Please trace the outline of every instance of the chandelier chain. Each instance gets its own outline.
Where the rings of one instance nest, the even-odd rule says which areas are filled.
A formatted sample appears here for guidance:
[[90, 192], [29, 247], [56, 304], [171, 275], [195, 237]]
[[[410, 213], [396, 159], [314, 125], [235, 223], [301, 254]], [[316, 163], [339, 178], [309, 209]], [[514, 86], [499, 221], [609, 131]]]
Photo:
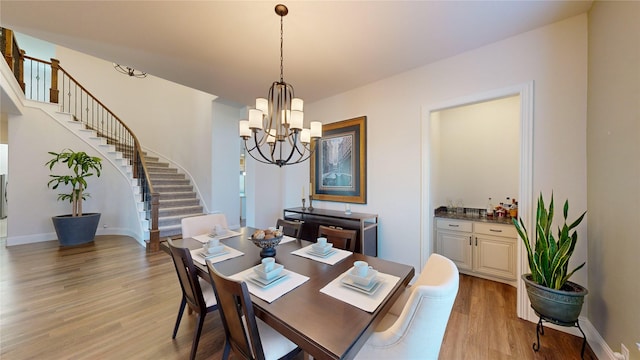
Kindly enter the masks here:
[[281, 24], [280, 28], [281, 32], [280, 41], [280, 82], [284, 82], [283, 77], [283, 17], [281, 14]]

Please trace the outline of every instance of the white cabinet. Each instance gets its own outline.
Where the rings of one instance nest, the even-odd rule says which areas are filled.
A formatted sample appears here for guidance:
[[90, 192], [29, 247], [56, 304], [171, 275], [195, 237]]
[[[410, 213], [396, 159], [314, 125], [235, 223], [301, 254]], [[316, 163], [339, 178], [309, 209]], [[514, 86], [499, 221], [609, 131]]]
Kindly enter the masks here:
[[436, 219], [436, 252], [454, 261], [461, 272], [503, 282], [511, 283], [516, 280], [516, 269], [517, 233], [514, 226], [494, 223], [446, 219]]

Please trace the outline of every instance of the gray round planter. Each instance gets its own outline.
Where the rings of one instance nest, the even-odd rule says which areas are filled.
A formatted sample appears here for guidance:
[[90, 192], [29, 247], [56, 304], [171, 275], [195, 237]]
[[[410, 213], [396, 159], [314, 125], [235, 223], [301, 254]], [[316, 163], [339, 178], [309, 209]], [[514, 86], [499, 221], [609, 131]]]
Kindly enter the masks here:
[[580, 314], [583, 303], [584, 297], [589, 292], [584, 287], [569, 281], [565, 285], [562, 290], [552, 289], [538, 284], [531, 280], [531, 274], [527, 273], [522, 275], [531, 304], [531, 307], [541, 316], [560, 325], [573, 325], [577, 321]]
[[86, 213], [81, 216], [74, 217], [70, 215], [64, 215], [51, 217], [59, 241], [61, 246], [72, 246], [92, 242], [94, 239], [100, 218], [101, 214], [99, 213]]

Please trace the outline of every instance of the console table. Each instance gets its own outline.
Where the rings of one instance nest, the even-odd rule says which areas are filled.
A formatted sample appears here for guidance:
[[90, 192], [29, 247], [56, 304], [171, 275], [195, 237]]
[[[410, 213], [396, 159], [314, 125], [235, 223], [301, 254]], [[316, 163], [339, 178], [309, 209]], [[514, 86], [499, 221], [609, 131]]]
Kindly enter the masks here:
[[319, 225], [333, 226], [357, 231], [356, 251], [369, 256], [377, 256], [377, 238], [378, 216], [377, 214], [358, 213], [354, 212], [348, 215], [341, 211], [321, 209], [314, 209], [310, 211], [301, 207], [283, 209], [283, 219], [303, 222], [300, 238], [306, 240], [311, 241], [315, 241], [317, 237]]

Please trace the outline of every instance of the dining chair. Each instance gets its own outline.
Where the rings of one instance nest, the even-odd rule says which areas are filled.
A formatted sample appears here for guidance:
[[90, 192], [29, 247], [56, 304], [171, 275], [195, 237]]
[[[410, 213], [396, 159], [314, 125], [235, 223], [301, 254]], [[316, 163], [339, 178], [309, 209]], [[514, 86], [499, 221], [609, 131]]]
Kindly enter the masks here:
[[183, 218], [181, 221], [182, 234], [182, 238], [187, 238], [212, 232], [215, 225], [217, 224], [221, 225], [226, 229], [228, 229], [227, 219], [225, 215], [221, 213], [217, 213], [213, 214], [209, 214]]
[[439, 354], [448, 321], [459, 288], [459, 274], [456, 265], [449, 259], [438, 254], [432, 254], [427, 261], [424, 268], [416, 282], [406, 290], [406, 296], [399, 299], [385, 316], [374, 332], [356, 355], [355, 359], [438, 359]]
[[276, 224], [276, 228], [282, 227], [284, 235], [292, 237], [298, 239], [300, 238], [302, 226], [303, 222], [299, 221], [294, 221], [282, 219], [278, 219]]
[[218, 309], [217, 303], [213, 288], [209, 283], [198, 276], [189, 249], [175, 246], [171, 239], [167, 239], [167, 243], [169, 247], [171, 256], [173, 260], [181, 287], [182, 291], [182, 299], [171, 339], [175, 339], [185, 308], [188, 305], [191, 310], [196, 313], [197, 317], [196, 326], [191, 350], [190, 359], [194, 359], [198, 345], [205, 317], [208, 313]]
[[219, 305], [220, 316], [225, 330], [226, 339], [222, 359], [228, 359], [231, 351], [235, 354], [245, 359], [257, 360], [290, 359], [297, 355], [302, 349], [255, 316], [253, 306], [247, 286], [244, 281], [237, 281], [220, 274], [209, 260], [207, 260], [208, 271], [216, 290], [215, 294]]
[[351, 230], [343, 229], [322, 225], [318, 225], [318, 237], [327, 237], [328, 242], [332, 243], [334, 247], [353, 252], [355, 251], [357, 235], [357, 230]]

